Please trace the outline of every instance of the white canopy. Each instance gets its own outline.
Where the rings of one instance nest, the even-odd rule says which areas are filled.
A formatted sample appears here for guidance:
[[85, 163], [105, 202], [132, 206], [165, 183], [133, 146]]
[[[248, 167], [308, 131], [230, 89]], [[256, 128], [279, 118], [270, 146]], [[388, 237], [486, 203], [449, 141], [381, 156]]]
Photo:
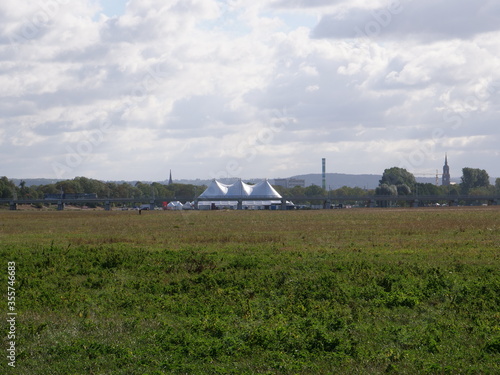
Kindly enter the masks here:
[[167, 206], [167, 209], [172, 210], [182, 210], [183, 208], [183, 206], [181, 202], [177, 201], [171, 201], [173, 202], [169, 202]]
[[202, 198], [223, 198], [225, 197], [228, 190], [228, 185], [223, 184], [219, 182], [214, 179], [208, 187], [199, 197]]
[[190, 210], [194, 209], [194, 205], [193, 203], [188, 201], [188, 202], [185, 203], [182, 207], [183, 210]]
[[263, 181], [262, 181], [254, 186], [252, 192], [251, 196], [256, 197], [263, 197], [268, 198], [266, 197], [275, 198], [281, 198], [281, 196], [270, 184], [267, 179]]
[[245, 199], [257, 198], [258, 200], [271, 199], [282, 199], [281, 195], [269, 184], [268, 180], [262, 181], [255, 185], [250, 185], [245, 183], [240, 180], [232, 185], [226, 185], [218, 181], [213, 180], [209, 187], [199, 196], [199, 198], [216, 200], [222, 198]]
[[240, 180], [239, 181], [233, 184], [228, 186], [228, 189], [226, 193], [226, 197], [238, 197], [236, 198], [243, 197], [247, 197], [251, 195], [252, 194], [253, 186], [245, 183]]

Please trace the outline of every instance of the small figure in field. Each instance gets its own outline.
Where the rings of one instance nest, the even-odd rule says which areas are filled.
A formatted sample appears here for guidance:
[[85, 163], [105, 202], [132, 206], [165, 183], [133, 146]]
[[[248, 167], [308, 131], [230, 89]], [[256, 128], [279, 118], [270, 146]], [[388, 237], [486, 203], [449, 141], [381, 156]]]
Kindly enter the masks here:
[[143, 214], [142, 213], [142, 209], [139, 209], [139, 215]]

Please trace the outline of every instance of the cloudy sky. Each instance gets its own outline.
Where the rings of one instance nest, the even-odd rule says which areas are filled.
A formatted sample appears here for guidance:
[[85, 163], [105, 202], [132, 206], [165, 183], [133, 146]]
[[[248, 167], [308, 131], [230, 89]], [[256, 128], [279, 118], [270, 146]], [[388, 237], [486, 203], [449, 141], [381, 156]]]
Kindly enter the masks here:
[[105, 180], [165, 180], [171, 168], [174, 178], [272, 177], [321, 172], [321, 158], [327, 158], [327, 172], [380, 175], [386, 167], [400, 166], [418, 175], [440, 171], [447, 152], [453, 178], [460, 177], [462, 167], [485, 168], [491, 177], [500, 177], [500, 3], [495, 0], [169, 0], [57, 0], [16, 2], [8, 0], [0, 2], [0, 175], [16, 178], [69, 178], [83, 176]]

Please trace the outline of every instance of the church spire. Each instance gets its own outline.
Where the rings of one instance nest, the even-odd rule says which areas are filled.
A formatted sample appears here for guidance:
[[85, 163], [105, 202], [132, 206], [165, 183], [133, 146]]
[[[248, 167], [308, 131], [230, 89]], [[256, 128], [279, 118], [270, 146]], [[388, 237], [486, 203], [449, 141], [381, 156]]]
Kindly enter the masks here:
[[447, 156], [447, 152], [445, 155], [445, 163], [443, 167], [442, 181], [442, 185], [445, 186], [449, 186], [450, 184], [450, 176], [448, 163]]
[[170, 171], [168, 185], [171, 185], [173, 182], [172, 177], [172, 173], [170, 169]]

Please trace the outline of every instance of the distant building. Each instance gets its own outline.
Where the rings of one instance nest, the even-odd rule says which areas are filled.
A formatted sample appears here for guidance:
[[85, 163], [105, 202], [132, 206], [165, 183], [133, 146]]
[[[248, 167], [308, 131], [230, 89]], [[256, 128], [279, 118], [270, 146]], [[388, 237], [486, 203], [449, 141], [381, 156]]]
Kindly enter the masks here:
[[450, 184], [450, 175], [448, 163], [447, 159], [447, 155], [445, 155], [445, 163], [443, 167], [442, 181], [442, 185], [445, 186], [449, 186]]
[[274, 185], [281, 186], [287, 188], [288, 186], [288, 179], [274, 179]]
[[288, 181], [288, 186], [289, 188], [298, 187], [305, 187], [305, 179], [300, 179], [290, 178]]
[[301, 187], [305, 187], [305, 180], [303, 179], [290, 178], [286, 179], [275, 179], [274, 181], [274, 185], [281, 186], [286, 188]]
[[171, 170], [170, 169], [169, 182], [168, 180], [168, 185], [171, 185], [173, 183]]

